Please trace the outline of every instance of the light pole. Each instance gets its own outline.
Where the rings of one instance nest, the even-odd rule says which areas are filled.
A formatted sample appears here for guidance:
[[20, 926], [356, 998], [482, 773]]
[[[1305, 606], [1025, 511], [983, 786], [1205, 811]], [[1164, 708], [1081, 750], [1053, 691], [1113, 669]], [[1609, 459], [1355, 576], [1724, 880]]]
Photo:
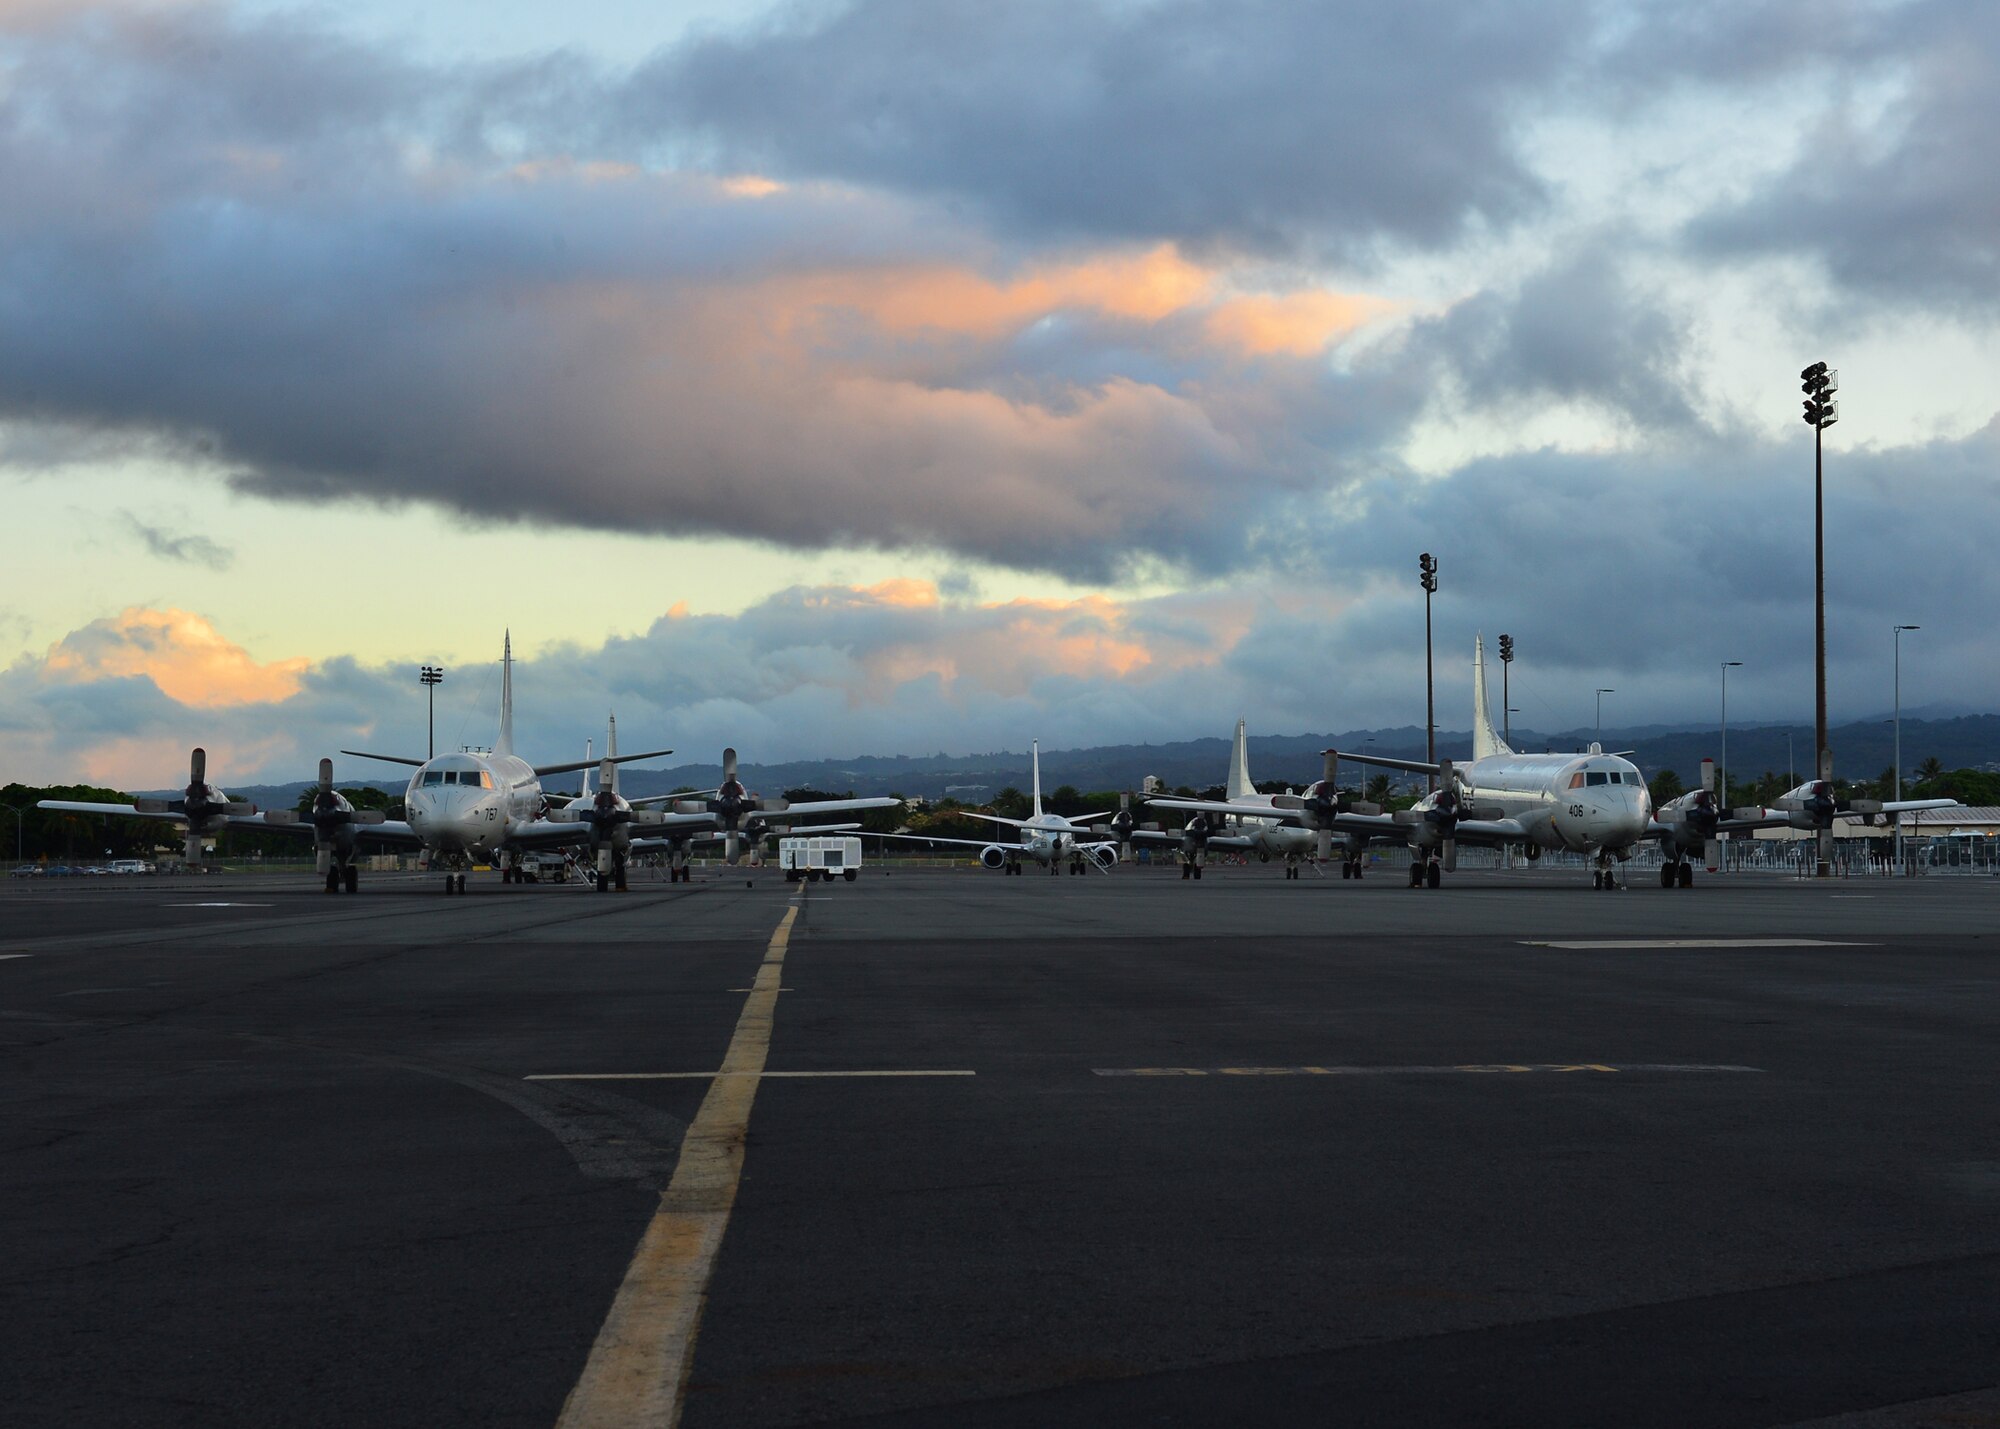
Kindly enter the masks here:
[[435, 758], [435, 738], [434, 715], [435, 687], [442, 680], [444, 673], [441, 668], [430, 665], [422, 665], [420, 669], [420, 682], [426, 687], [429, 701], [428, 741], [429, 749], [427, 758]]
[[[1912, 624], [1897, 624], [1893, 628], [1894, 662], [1894, 723], [1895, 727], [1894, 748], [1894, 801], [1900, 801], [1902, 796], [1900, 769], [1900, 635], [1906, 631], [1915, 631], [1922, 627]], [[1899, 811], [1896, 816], [1893, 850], [1898, 872], [1902, 870], [1902, 834], [1903, 814]]]
[[[1803, 419], [1815, 429], [1815, 668], [1816, 684], [1815, 735], [1816, 779], [1832, 781], [1832, 761], [1827, 732], [1825, 627], [1824, 596], [1823, 431], [1838, 420], [1838, 404], [1831, 395], [1838, 390], [1837, 373], [1821, 360], [1802, 370], [1801, 375], [1805, 396]], [[1818, 832], [1816, 877], [1831, 876], [1831, 828]]]
[[1505, 728], [1502, 739], [1511, 748], [1511, 707], [1509, 687], [1509, 676], [1511, 664], [1514, 658], [1514, 641], [1512, 635], [1503, 633], [1499, 637], [1498, 645], [1503, 668], [1503, 724]]
[[1726, 697], [1728, 668], [1742, 666], [1742, 661], [1723, 661], [1721, 665], [1721, 769], [1720, 773], [1721, 803], [1725, 811], [1730, 805], [1729, 788], [1727, 776], [1727, 708]]
[[1608, 693], [1616, 693], [1615, 689], [1607, 687], [1601, 687], [1596, 690], [1596, 705], [1597, 741], [1601, 746], [1601, 707], [1602, 695]]
[[[1431, 598], [1437, 590], [1437, 561], [1429, 552], [1420, 553], [1420, 581], [1425, 592], [1426, 634], [1427, 740], [1427, 763], [1436, 763], [1435, 743], [1434, 696], [1432, 657], [1432, 623]], [[1434, 791], [1436, 787], [1435, 774], [1427, 774], [1427, 790]]]
[[22, 831], [22, 823], [23, 809], [19, 807], [0, 804], [0, 809], [15, 814], [17, 826], [17, 840], [16, 863], [23, 862], [23, 855], [24, 843]]

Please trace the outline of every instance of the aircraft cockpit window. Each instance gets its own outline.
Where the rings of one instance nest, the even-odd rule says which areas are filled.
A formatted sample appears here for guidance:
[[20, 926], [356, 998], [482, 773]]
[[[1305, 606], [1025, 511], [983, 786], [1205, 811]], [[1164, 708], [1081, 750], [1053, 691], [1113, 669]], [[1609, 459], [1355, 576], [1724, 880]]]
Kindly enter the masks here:
[[1587, 776], [1587, 785], [1592, 786], [1603, 786], [1609, 781], [1605, 772], [1589, 772]]
[[430, 787], [440, 785], [445, 782], [445, 775], [443, 771], [435, 770], [426, 770], [421, 774], [421, 787]]
[[1577, 771], [1570, 779], [1568, 787], [1573, 789], [1586, 787], [1586, 777], [1583, 771]]

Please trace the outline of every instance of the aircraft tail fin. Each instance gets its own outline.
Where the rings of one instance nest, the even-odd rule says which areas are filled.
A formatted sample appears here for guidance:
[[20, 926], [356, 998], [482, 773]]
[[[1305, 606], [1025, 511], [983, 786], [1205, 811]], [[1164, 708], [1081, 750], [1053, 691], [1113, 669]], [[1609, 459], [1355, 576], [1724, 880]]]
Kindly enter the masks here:
[[1240, 718], [1235, 730], [1226, 794], [1226, 798], [1232, 801], [1252, 796], [1257, 793], [1247, 770], [1247, 745], [1246, 722]]
[[1475, 635], [1473, 756], [1475, 760], [1514, 752], [1498, 735], [1491, 721], [1485, 673], [1483, 646], [1483, 635]]
[[1035, 740], [1032, 745], [1032, 802], [1031, 817], [1040, 817], [1043, 813], [1039, 767], [1039, 743]]
[[504, 637], [503, 649], [500, 726], [495, 752], [499, 754], [513, 754], [513, 708], [511, 678], [511, 630]]

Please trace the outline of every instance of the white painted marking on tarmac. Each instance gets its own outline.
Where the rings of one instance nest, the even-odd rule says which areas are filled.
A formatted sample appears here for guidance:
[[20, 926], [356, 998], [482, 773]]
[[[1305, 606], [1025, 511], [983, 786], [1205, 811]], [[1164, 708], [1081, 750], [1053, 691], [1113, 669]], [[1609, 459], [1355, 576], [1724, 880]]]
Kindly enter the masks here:
[[207, 902], [174, 903], [161, 906], [169, 907], [184, 908], [265, 908], [275, 906], [267, 903], [228, 902], [216, 901]]
[[6, 953], [0, 955], [0, 960], [7, 960], [27, 958], [33, 956], [25, 953]]
[[1757, 938], [1620, 939], [1614, 940], [1521, 940], [1521, 946], [1574, 950], [1628, 950], [1703, 948], [1826, 947], [1856, 947], [1879, 946], [1875, 943], [1804, 938], [1763, 937]]
[[1420, 1075], [1677, 1073], [1761, 1073], [1762, 1068], [1729, 1064], [1513, 1064], [1260, 1066], [1093, 1068], [1093, 1076], [1118, 1078], [1179, 1077], [1365, 1077]]
[[532, 1081], [698, 1080], [753, 1076], [765, 1079], [783, 1078], [798, 1079], [971, 1077], [977, 1074], [970, 1069], [867, 1069], [861, 1070], [793, 1071], [768, 1071], [755, 1072], [731, 1071], [628, 1072], [561, 1074], [534, 1074], [523, 1079]]

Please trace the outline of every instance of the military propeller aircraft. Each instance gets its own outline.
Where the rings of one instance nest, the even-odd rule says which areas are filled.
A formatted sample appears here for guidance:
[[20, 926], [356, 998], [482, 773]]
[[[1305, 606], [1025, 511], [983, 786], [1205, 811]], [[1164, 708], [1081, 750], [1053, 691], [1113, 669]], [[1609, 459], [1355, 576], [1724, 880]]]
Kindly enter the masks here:
[[[649, 796], [630, 801], [633, 809], [641, 811], [650, 832], [637, 848], [667, 852], [671, 881], [690, 881], [689, 859], [693, 844], [722, 839], [726, 863], [735, 867], [748, 847], [753, 864], [760, 859], [763, 841], [770, 833], [783, 830], [797, 821], [827, 814], [898, 807], [900, 800], [885, 796], [790, 802], [780, 797], [762, 797], [747, 789], [740, 777], [737, 752], [733, 747], [723, 750], [723, 779], [714, 791]], [[657, 804], [671, 807], [653, 813]]]
[[[491, 751], [464, 751], [424, 760], [343, 749], [348, 755], [414, 767], [404, 798], [409, 827], [431, 857], [431, 865], [445, 868], [445, 892], [464, 894], [467, 868], [474, 862], [499, 862], [504, 884], [520, 881], [522, 855], [530, 851], [581, 843], [597, 848], [617, 840], [611, 830], [639, 817], [629, 811], [620, 816], [614, 808], [607, 822], [579, 818], [559, 821], [548, 817], [540, 777], [592, 768], [590, 760], [531, 766], [513, 753], [513, 712], [511, 670], [511, 632], [503, 645], [499, 740]], [[598, 768], [660, 757], [673, 751], [665, 749], [598, 760]]]
[[1659, 837], [1664, 857], [1660, 876], [1662, 887], [1692, 887], [1693, 878], [1692, 858], [1699, 853], [1710, 870], [1718, 866], [1720, 834], [1783, 827], [1812, 833], [1831, 828], [1836, 817], [1852, 816], [1871, 826], [1882, 816], [1920, 810], [1959, 807], [1955, 799], [1898, 800], [1838, 799], [1828, 781], [1810, 780], [1785, 793], [1771, 806], [1724, 807], [1714, 792], [1715, 770], [1712, 760], [1702, 761], [1701, 786], [1661, 806], [1649, 834]]

